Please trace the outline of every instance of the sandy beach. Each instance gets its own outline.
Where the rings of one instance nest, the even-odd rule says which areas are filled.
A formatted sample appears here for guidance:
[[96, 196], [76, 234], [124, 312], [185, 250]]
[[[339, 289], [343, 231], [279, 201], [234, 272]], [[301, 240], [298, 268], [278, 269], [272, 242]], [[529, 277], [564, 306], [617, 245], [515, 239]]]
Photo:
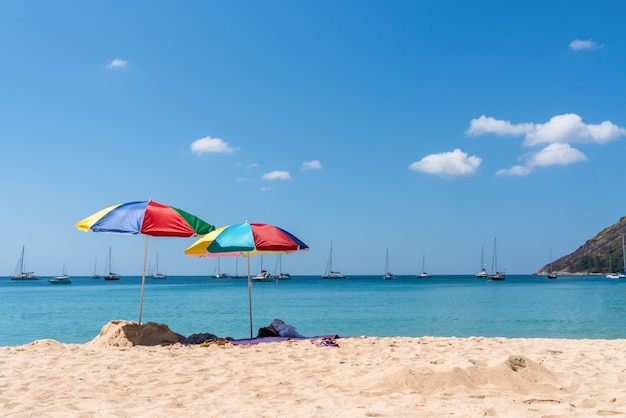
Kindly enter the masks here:
[[574, 417], [626, 415], [626, 340], [596, 340], [406, 337], [383, 338], [353, 337], [336, 339], [338, 346], [320, 346], [317, 339], [246, 345], [221, 344], [195, 345], [171, 344], [171, 330], [159, 331], [140, 343], [119, 330], [122, 321], [106, 324], [100, 335], [86, 344], [64, 344], [51, 340], [38, 340], [23, 346], [0, 347], [0, 417], [157, 417], [164, 416], [209, 417], [435, 417], [444, 416], [467, 417], [500, 416], [513, 417]]

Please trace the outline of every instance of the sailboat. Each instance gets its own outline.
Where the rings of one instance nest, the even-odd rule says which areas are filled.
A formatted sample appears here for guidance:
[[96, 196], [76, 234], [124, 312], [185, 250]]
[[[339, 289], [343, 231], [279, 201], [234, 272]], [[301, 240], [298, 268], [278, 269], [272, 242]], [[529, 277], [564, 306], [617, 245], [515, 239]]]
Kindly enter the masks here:
[[235, 275], [232, 275], [229, 277], [234, 278], [247, 278], [247, 275], [242, 275], [238, 274], [238, 260], [239, 256], [235, 257]]
[[622, 278], [626, 278], [626, 248], [624, 242], [624, 235], [622, 235], [622, 241], [623, 261], [623, 265], [622, 272], [620, 273], [613, 273], [612, 271], [611, 262], [611, 258], [609, 255], [609, 269], [610, 273], [606, 275], [607, 278], [616, 279]]
[[383, 277], [384, 280], [393, 280], [396, 278], [395, 277], [389, 270], [389, 265], [388, 248], [386, 252], [385, 272], [384, 276]]
[[548, 279], [556, 279], [558, 275], [556, 271], [553, 270], [552, 265], [552, 259], [551, 250], [550, 252], [549, 267], [548, 276], [547, 274]]
[[485, 267], [484, 260], [484, 247], [481, 247], [481, 265], [480, 263], [481, 268], [479, 272], [476, 275], [477, 278], [486, 278], [488, 275]]
[[425, 271], [425, 253], [423, 253], [422, 263], [421, 272], [416, 276], [419, 278], [427, 278], [431, 276]]
[[92, 277], [94, 279], [98, 279], [102, 277], [98, 274], [97, 273], [97, 261], [96, 259], [94, 266], [94, 271]]
[[159, 266], [158, 261], [159, 257], [158, 256], [158, 251], [156, 255], [155, 272], [149, 276], [150, 278], [155, 279], [166, 279], [167, 277], [167, 275], [159, 272]]
[[618, 279], [620, 278], [619, 274], [613, 272], [612, 267], [612, 260], [610, 254], [609, 256], [609, 272], [606, 276], [607, 278], [614, 279]]
[[216, 274], [212, 277], [217, 278], [228, 278], [230, 274], [226, 273], [222, 273], [221, 270], [221, 257], [218, 257], [217, 260], [217, 267]]
[[345, 279], [348, 277], [343, 274], [332, 270], [332, 264], [333, 250], [332, 241], [331, 241], [329, 257], [327, 263], [327, 267], [325, 273], [321, 276], [323, 280], [324, 279]]
[[111, 257], [111, 246], [109, 249], [109, 257], [107, 266], [106, 270], [108, 270], [108, 272], [104, 277], [105, 280], [119, 280], [120, 276], [117, 274], [112, 272]]
[[282, 254], [279, 254], [278, 256], [279, 272], [277, 276], [276, 277], [277, 280], [289, 280], [291, 279], [291, 275], [288, 273], [284, 273], [282, 270]]
[[20, 258], [18, 259], [18, 263], [16, 269], [14, 273], [11, 277], [11, 280], [38, 280], [38, 278], [34, 272], [25, 272], [24, 256], [25, 248], [23, 245]]
[[250, 279], [252, 280], [250, 281], [261, 282], [273, 281], [272, 275], [266, 270], [263, 269], [263, 255], [261, 255], [260, 258], [260, 263], [261, 269], [260, 273]]
[[498, 271], [497, 263], [496, 242], [496, 238], [494, 238], [493, 256], [492, 265], [492, 274], [491, 274], [487, 276], [489, 280], [496, 281], [500, 281], [505, 280], [505, 272], [502, 272]]
[[49, 282], [52, 284], [71, 284], [71, 281], [67, 272], [65, 264], [63, 266], [62, 274], [59, 276], [53, 277]]

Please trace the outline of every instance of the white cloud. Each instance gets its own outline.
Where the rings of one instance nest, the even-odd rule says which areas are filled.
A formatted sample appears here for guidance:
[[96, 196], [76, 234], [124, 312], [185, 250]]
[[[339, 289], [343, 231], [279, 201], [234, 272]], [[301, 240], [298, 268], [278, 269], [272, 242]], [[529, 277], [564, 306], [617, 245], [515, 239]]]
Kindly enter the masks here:
[[565, 114], [552, 117], [549, 122], [542, 124], [536, 124], [533, 132], [527, 134], [523, 145], [532, 146], [542, 144], [571, 142], [586, 143], [606, 143], [617, 139], [621, 136], [626, 135], [626, 129], [620, 127], [608, 121], [604, 121], [597, 125], [583, 123], [581, 117], [576, 114]]
[[575, 51], [591, 49], [595, 49], [603, 47], [603, 45], [597, 43], [591, 39], [585, 40], [581, 40], [578, 39], [574, 40], [569, 43], [569, 47], [570, 49]]
[[317, 160], [313, 160], [308, 162], [304, 162], [302, 165], [302, 171], [313, 170], [319, 170], [323, 169], [321, 163]]
[[105, 67], [108, 69], [123, 69], [127, 67], [127, 61], [124, 60], [119, 58], [115, 58]]
[[262, 178], [264, 180], [270, 180], [268, 181], [277, 180], [291, 180], [291, 177], [289, 173], [285, 171], [273, 171], [263, 175]]
[[476, 156], [471, 156], [457, 148], [454, 151], [428, 155], [419, 161], [412, 163], [409, 167], [410, 170], [431, 174], [446, 178], [471, 176], [475, 174], [480, 165], [482, 160]]
[[520, 165], [516, 165], [508, 169], [501, 169], [496, 172], [497, 177], [498, 176], [511, 175], [524, 176], [529, 175], [531, 171], [528, 167]]
[[618, 126], [609, 121], [605, 121], [598, 124], [586, 124], [578, 114], [565, 114], [552, 117], [547, 123], [543, 124], [528, 123], [512, 124], [508, 121], [497, 120], [491, 117], [482, 116], [470, 122], [470, 128], [465, 132], [469, 135], [475, 136], [484, 134], [507, 135], [519, 136], [525, 135], [523, 146], [534, 146], [543, 144], [558, 143], [606, 143], [626, 135], [626, 129]]
[[238, 150], [229, 146], [228, 143], [219, 138], [213, 138], [207, 135], [207, 137], [195, 140], [190, 146], [191, 151], [196, 154], [213, 153], [230, 153]]
[[470, 127], [466, 132], [467, 135], [472, 136], [476, 136], [485, 134], [506, 135], [518, 136], [533, 131], [533, 123], [525, 123], [514, 125], [509, 121], [496, 120], [495, 118], [483, 115], [476, 119], [472, 119], [470, 123]]
[[567, 165], [578, 162], [587, 160], [587, 157], [580, 150], [573, 148], [568, 144], [551, 144], [547, 146], [540, 151], [534, 154], [528, 159], [527, 166], [532, 167], [543, 167], [557, 165]]
[[501, 169], [495, 174], [500, 175], [510, 175], [525, 176], [530, 174], [535, 167], [545, 167], [557, 165], [567, 165], [587, 160], [587, 158], [584, 153], [577, 149], [573, 148], [568, 144], [559, 143], [555, 143], [547, 146], [538, 152], [530, 154], [527, 158], [525, 165], [517, 165], [507, 169]]
[[508, 121], [497, 120], [491, 117], [482, 116], [470, 122], [470, 128], [465, 132], [469, 135], [479, 135], [486, 134], [524, 136], [522, 145], [527, 147], [544, 146], [542, 150], [529, 154], [522, 165], [516, 165], [508, 169], [501, 169], [495, 174], [500, 175], [514, 175], [523, 176], [528, 175], [537, 167], [544, 167], [556, 165], [567, 165], [587, 160], [585, 154], [579, 150], [571, 147], [570, 143], [589, 143], [604, 144], [618, 139], [626, 135], [626, 129], [619, 126], [609, 121], [604, 121], [599, 124], [590, 124], [584, 123], [579, 115], [571, 113], [553, 116], [548, 122], [543, 124], [531, 123], [513, 124]]

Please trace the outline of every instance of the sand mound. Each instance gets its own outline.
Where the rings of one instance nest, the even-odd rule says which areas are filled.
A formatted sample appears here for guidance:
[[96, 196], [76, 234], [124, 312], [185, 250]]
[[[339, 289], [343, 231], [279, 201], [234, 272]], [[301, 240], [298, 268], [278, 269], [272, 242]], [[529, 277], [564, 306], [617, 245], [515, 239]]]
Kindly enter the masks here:
[[42, 339], [40, 340], [36, 340], [30, 343], [25, 345], [26, 347], [41, 348], [51, 348], [63, 346], [63, 344], [58, 341], [50, 339]]
[[167, 345], [171, 345], [179, 342], [178, 337], [175, 333], [171, 331], [167, 325], [150, 322], [140, 325], [136, 322], [132, 322], [119, 320], [114, 320], [106, 324], [102, 329], [99, 335], [89, 343], [97, 346], [104, 346], [127, 347], [139, 345], [148, 346]]
[[395, 369], [385, 377], [385, 381], [396, 390], [407, 388], [425, 394], [448, 393], [461, 385], [471, 391], [489, 389], [495, 389], [499, 392], [510, 392], [524, 395], [553, 393], [558, 390], [557, 380], [551, 372], [535, 362], [521, 355], [516, 355], [493, 367], [488, 366], [485, 362], [474, 362], [470, 360], [474, 365], [465, 368], [455, 367], [451, 370], [437, 371], [424, 367], [417, 369]]

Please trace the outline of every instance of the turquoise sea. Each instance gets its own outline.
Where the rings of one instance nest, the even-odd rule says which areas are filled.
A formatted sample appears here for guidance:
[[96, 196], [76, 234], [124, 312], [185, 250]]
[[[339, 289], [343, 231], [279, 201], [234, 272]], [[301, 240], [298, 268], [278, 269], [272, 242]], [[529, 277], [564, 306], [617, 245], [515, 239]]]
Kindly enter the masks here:
[[[253, 328], [255, 337], [259, 327], [266, 326], [277, 317], [295, 326], [301, 334], [311, 336], [336, 333], [342, 336], [435, 336], [536, 337], [586, 339], [611, 339], [626, 338], [626, 280], [613, 280], [598, 276], [562, 277], [552, 281], [540, 276], [510, 275], [503, 282], [491, 282], [471, 276], [434, 276], [430, 278], [399, 276], [393, 281], [384, 281], [381, 275], [351, 277], [346, 280], [323, 280], [318, 276], [297, 276], [281, 282], [252, 283]], [[45, 277], [37, 281], [17, 282], [5, 277], [0, 279], [0, 346], [22, 345], [38, 339], [52, 339], [65, 343], [83, 343], [95, 338], [106, 323], [114, 319], [138, 320], [141, 277], [124, 277], [118, 282], [86, 277], [72, 277], [72, 285], [50, 285]], [[170, 277], [164, 280], [146, 279], [142, 322], [166, 323], [174, 332], [187, 336], [196, 333], [211, 333], [221, 337], [248, 338], [250, 334], [247, 279], [217, 279], [209, 277]]]

